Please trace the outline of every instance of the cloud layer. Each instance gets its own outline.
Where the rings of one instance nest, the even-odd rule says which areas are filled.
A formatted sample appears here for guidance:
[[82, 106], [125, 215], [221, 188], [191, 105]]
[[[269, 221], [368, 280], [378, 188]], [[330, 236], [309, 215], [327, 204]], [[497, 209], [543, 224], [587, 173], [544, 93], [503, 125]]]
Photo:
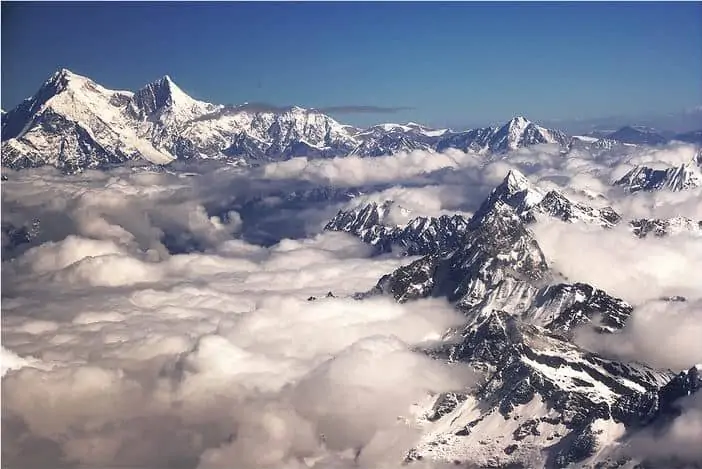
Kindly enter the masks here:
[[[236, 239], [239, 220], [233, 215], [227, 224], [207, 214], [200, 202], [177, 203], [180, 196], [196, 198], [196, 190], [167, 175], [139, 175], [60, 182], [45, 188], [44, 196], [29, 183], [24, 194], [15, 193], [7, 202], [30, 208], [54, 198], [56, 212], [63, 211], [64, 225], [42, 235], [50, 239], [18, 253], [3, 265], [3, 456], [9, 464], [65, 466], [252, 467], [299, 467], [305, 461], [336, 459], [351, 465], [362, 447], [367, 464], [396, 460], [418, 434], [396, 418], [406, 415], [411, 404], [428, 393], [465, 388], [475, 380], [472, 376], [412, 351], [413, 346], [438, 339], [445, 329], [462, 320], [447, 303], [437, 299], [404, 306], [385, 298], [361, 302], [345, 296], [371, 288], [380, 276], [406, 261], [389, 257], [368, 259], [370, 248], [347, 234], [327, 233], [306, 239], [284, 240], [267, 248]], [[163, 243], [163, 235], [172, 231], [199, 241], [201, 250], [179, 253]], [[338, 298], [323, 297], [331, 290]]]
[[[547, 144], [493, 159], [453, 150], [445, 153], [413, 152], [378, 158], [295, 159], [244, 170], [215, 162], [185, 163], [172, 169], [126, 168], [68, 176], [46, 169], [24, 171], [3, 182], [2, 224], [39, 229], [20, 245], [3, 232], [2, 294], [3, 458], [11, 465], [30, 467], [106, 466], [207, 468], [396, 467], [418, 436], [411, 409], [429, 394], [471, 387], [479, 378], [464, 368], [434, 360], [417, 351], [465, 319], [441, 298], [400, 304], [383, 297], [356, 301], [349, 296], [372, 287], [380, 277], [413, 259], [371, 256], [371, 248], [344, 233], [320, 233], [322, 223], [342, 207], [391, 199], [396, 202], [389, 222], [403, 224], [412, 217], [459, 213], [469, 216], [510, 169], [518, 168], [543, 187], [561, 189], [574, 198], [597, 206], [612, 205], [628, 217], [688, 215], [699, 217], [699, 191], [629, 195], [610, 185], [621, 165], [655, 161], [676, 163], [687, 158], [688, 147], [671, 145], [655, 151], [599, 159], [583, 153], [564, 154]], [[544, 221], [532, 228], [552, 267], [572, 280], [589, 282], [637, 305], [631, 321], [619, 335], [594, 340], [585, 330], [577, 337], [581, 345], [606, 355], [680, 370], [702, 361], [700, 348], [702, 291], [694, 272], [702, 271], [702, 241], [690, 236], [637, 239], [622, 227], [611, 230]], [[692, 402], [660, 441], [691, 434], [699, 407]], [[317, 200], [311, 191], [321, 188], [332, 191], [354, 188], [361, 195]], [[661, 301], [660, 296], [685, 295], [686, 302]]]

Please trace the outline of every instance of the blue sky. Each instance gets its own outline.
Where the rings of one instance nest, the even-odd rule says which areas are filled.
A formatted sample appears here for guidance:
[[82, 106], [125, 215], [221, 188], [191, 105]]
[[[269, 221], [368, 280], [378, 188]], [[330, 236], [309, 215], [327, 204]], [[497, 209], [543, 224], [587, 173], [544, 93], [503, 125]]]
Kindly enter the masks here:
[[389, 113], [335, 113], [336, 118], [360, 125], [377, 122], [414, 120], [435, 125], [469, 125], [503, 120], [520, 113], [536, 120], [587, 118], [616, 115], [646, 115], [676, 111], [702, 104], [702, 3], [284, 3], [14, 3], [2, 2], [2, 108], [8, 110], [33, 93], [56, 68], [65, 67], [89, 77], [110, 88], [135, 89], [168, 73], [191, 96], [217, 103], [265, 102], [277, 105], [297, 104], [305, 107], [366, 106], [411, 108]]

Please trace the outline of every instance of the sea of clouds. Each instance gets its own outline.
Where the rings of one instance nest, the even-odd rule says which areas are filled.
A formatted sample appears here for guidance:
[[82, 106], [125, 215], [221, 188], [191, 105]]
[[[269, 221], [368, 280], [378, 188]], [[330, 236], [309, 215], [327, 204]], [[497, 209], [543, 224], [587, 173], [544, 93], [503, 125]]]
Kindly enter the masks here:
[[[383, 275], [414, 259], [392, 254], [373, 257], [371, 248], [348, 234], [322, 231], [324, 225], [339, 209], [373, 201], [395, 200], [388, 222], [401, 225], [413, 217], [460, 213], [469, 216], [513, 167], [544, 188], [559, 188], [575, 199], [596, 206], [611, 205], [626, 218], [684, 216], [702, 219], [702, 190], [630, 195], [610, 183], [634, 164], [677, 164], [693, 159], [695, 148], [675, 144], [614, 158], [595, 158], [583, 152], [566, 155], [549, 145], [520, 150], [496, 161], [454, 150], [441, 154], [414, 152], [376, 158], [295, 159], [246, 169], [217, 163], [187, 164], [165, 170], [122, 168], [65, 176], [47, 167], [11, 173], [2, 184], [2, 225], [36, 227], [30, 242], [18, 244], [3, 230], [2, 291], [2, 459], [10, 467], [147, 467], [208, 468], [397, 467], [419, 436], [411, 410], [429, 394], [473, 387], [481, 378], [464, 367], [433, 360], [419, 351], [465, 320], [445, 301], [437, 298], [399, 304], [384, 296], [356, 301], [351, 295], [371, 289]], [[582, 225], [545, 221], [532, 228], [551, 266], [574, 280], [588, 282], [637, 306], [631, 320], [621, 333], [603, 340], [583, 329], [578, 343], [604, 355], [682, 371], [702, 361], [702, 239], [684, 233], [670, 238], [635, 238], [624, 227], [606, 231]], [[684, 404], [687, 410], [661, 435], [637, 437], [632, 447], [651, 445], [690, 448], [689, 441], [702, 439], [702, 410], [699, 399]], [[330, 198], [307, 197], [310, 190], [322, 186], [334, 189]], [[685, 295], [687, 302], [660, 301], [670, 295]]]

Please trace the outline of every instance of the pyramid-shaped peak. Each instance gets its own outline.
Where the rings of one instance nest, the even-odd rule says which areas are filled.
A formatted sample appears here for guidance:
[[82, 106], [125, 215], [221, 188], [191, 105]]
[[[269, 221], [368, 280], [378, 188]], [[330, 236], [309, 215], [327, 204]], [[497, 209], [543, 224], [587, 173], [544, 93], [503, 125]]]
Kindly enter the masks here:
[[147, 87], [158, 88], [163, 88], [171, 92], [176, 91], [183, 91], [176, 84], [173, 80], [170, 75], [167, 74], [162, 77], [148, 84]]
[[173, 80], [170, 75], [164, 75], [163, 77], [150, 83], [135, 93], [133, 100], [136, 107], [145, 115], [150, 115], [165, 108], [178, 108], [190, 110], [201, 107], [206, 107], [208, 103], [202, 103], [195, 100], [184, 92]]
[[541, 201], [545, 195], [545, 191], [530, 182], [525, 175], [516, 169], [512, 169], [507, 174], [501, 183], [492, 190], [490, 194], [474, 215], [471, 223], [481, 223], [484, 218], [488, 216], [492, 216], [496, 213], [512, 210], [517, 216], [521, 216]]
[[516, 169], [510, 169], [505, 178], [501, 184], [512, 189], [521, 190], [525, 190], [531, 188], [532, 186], [531, 182], [528, 179], [523, 173]]
[[174, 81], [170, 75], [166, 74], [161, 78], [151, 84], [156, 84], [168, 88], [172, 93], [179, 92], [185, 94], [182, 90]]

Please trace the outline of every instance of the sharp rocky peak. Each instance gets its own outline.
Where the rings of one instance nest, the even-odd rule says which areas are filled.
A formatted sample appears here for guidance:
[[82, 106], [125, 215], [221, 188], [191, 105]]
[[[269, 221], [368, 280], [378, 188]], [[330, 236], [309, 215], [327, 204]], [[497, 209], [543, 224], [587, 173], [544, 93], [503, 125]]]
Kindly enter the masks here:
[[177, 92], [183, 92], [176, 84], [168, 74], [146, 85], [146, 87], [157, 88], [162, 88], [167, 90], [172, 93]]
[[492, 190], [488, 197], [482, 204], [474, 216], [474, 220], [479, 220], [492, 210], [495, 205], [500, 201], [512, 207], [518, 216], [521, 216], [542, 200], [546, 193], [534, 185], [518, 170], [512, 169], [508, 173], [502, 182]]
[[144, 117], [148, 116], [168, 108], [182, 107], [183, 108], [191, 108], [199, 103], [182, 90], [171, 78], [168, 74], [163, 77], [148, 84], [136, 92], [133, 97], [132, 101], [137, 113]]
[[391, 293], [399, 302], [429, 296], [445, 297], [451, 302], [457, 301], [460, 307], [468, 311], [490, 304], [494, 305], [501, 302], [493, 296], [504, 299], [534, 283], [540, 283], [549, 270], [546, 261], [538, 244], [511, 207], [498, 200], [490, 211], [486, 212], [479, 218], [473, 218], [466, 227], [465, 233], [453, 246], [452, 250], [434, 252], [381, 278], [374, 291]]
[[531, 189], [534, 187], [525, 175], [516, 169], [511, 169], [508, 173], [500, 186], [506, 187], [508, 190], [516, 192], [522, 190], [526, 190]]

